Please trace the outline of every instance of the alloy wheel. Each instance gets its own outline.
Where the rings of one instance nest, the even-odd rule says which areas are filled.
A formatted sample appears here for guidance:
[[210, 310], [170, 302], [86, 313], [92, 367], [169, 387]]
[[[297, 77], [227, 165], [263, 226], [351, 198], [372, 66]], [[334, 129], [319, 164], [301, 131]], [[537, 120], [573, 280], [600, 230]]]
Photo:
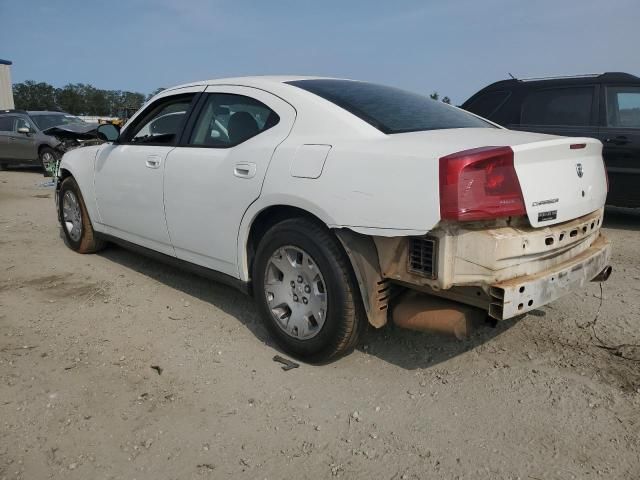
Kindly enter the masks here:
[[322, 328], [325, 322], [327, 310], [327, 297], [326, 286], [322, 273], [314, 259], [303, 249], [293, 246], [283, 246], [274, 252], [267, 263], [264, 279], [264, 291], [270, 312], [277, 325], [288, 335], [296, 339], [307, 340], [316, 336]]
[[75, 242], [80, 240], [82, 232], [82, 218], [80, 206], [78, 199], [74, 192], [68, 189], [64, 194], [62, 204], [64, 226], [70, 238]]

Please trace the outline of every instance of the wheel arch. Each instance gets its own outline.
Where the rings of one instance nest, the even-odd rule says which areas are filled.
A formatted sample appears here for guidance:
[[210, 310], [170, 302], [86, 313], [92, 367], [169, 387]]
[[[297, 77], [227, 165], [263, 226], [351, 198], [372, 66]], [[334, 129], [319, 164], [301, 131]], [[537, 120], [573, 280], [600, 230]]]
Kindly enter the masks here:
[[55, 148], [48, 143], [46, 142], [40, 142], [37, 147], [38, 154], [45, 148], [51, 149], [51, 150], [55, 152], [56, 150]]
[[57, 188], [59, 188], [62, 181], [69, 176], [73, 177], [78, 185], [90, 219], [93, 225], [94, 230], [101, 231], [100, 222], [101, 218], [97, 206], [94, 188], [94, 170], [95, 158], [100, 146], [86, 146], [88, 147], [78, 148], [65, 153], [60, 162], [59, 169], [59, 179], [57, 183]]
[[280, 203], [267, 206], [256, 212], [252, 217], [243, 239], [239, 243], [239, 272], [242, 280], [250, 281], [252, 264], [259, 240], [270, 227], [286, 219], [293, 218], [306, 218], [327, 228], [328, 224], [317, 215], [301, 207], [288, 204]]
[[351, 269], [357, 283], [358, 295], [364, 307], [369, 323], [378, 328], [386, 324], [389, 292], [388, 282], [382, 278], [378, 258], [377, 250], [372, 237], [357, 233], [347, 228], [337, 228], [324, 218], [321, 211], [319, 215], [299, 206], [295, 206], [288, 204], [279, 203], [266, 206], [261, 209], [257, 209], [245, 227], [246, 234], [239, 238], [239, 250], [238, 261], [240, 278], [247, 282], [251, 281], [251, 269], [259, 241], [270, 227], [286, 219], [293, 218], [306, 218], [332, 231], [350, 263]]

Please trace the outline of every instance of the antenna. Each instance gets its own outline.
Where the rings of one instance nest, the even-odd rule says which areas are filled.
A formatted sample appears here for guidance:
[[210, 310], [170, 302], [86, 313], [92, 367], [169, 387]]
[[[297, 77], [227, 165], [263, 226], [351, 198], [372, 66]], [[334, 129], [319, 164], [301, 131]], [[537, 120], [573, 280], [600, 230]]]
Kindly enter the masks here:
[[517, 80], [517, 78], [509, 72], [508, 71], [508, 75], [512, 78], [510, 79]]

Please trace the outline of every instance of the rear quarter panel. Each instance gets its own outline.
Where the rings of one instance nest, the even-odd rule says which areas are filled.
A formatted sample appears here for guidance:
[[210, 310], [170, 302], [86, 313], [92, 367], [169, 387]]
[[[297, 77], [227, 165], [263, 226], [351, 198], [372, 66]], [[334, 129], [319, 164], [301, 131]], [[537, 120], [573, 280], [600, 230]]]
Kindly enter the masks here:
[[267, 174], [262, 194], [265, 198], [285, 195], [290, 198], [297, 198], [306, 205], [311, 204], [324, 215], [326, 223], [331, 227], [349, 227], [355, 230], [383, 230], [377, 235], [419, 234], [424, 233], [439, 221], [438, 161], [427, 154], [420, 155], [396, 150], [383, 140], [373, 139], [365, 142], [334, 141], [319, 178], [296, 178], [291, 175], [291, 166], [297, 146], [294, 142], [287, 142], [279, 147]]

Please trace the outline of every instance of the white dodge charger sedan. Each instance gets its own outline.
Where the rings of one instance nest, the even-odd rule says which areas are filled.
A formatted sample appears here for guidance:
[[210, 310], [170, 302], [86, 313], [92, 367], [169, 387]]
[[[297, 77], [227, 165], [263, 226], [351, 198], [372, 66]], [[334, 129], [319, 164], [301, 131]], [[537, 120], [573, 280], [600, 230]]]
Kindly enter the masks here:
[[351, 350], [368, 324], [381, 328], [391, 318], [402, 327], [466, 335], [478, 318], [504, 320], [531, 311], [593, 280], [604, 281], [611, 273], [609, 243], [600, 231], [607, 188], [600, 141], [588, 138], [567, 138], [508, 130], [467, 112], [400, 89], [358, 81], [304, 77], [249, 77], [203, 81], [168, 89], [155, 96], [118, 132], [111, 124], [99, 127], [105, 144], [70, 151], [62, 159], [56, 196], [60, 221], [68, 246], [81, 253], [97, 252], [107, 241], [129, 246], [239, 288], [253, 296], [272, 335], [286, 352], [311, 361], [327, 361]]

